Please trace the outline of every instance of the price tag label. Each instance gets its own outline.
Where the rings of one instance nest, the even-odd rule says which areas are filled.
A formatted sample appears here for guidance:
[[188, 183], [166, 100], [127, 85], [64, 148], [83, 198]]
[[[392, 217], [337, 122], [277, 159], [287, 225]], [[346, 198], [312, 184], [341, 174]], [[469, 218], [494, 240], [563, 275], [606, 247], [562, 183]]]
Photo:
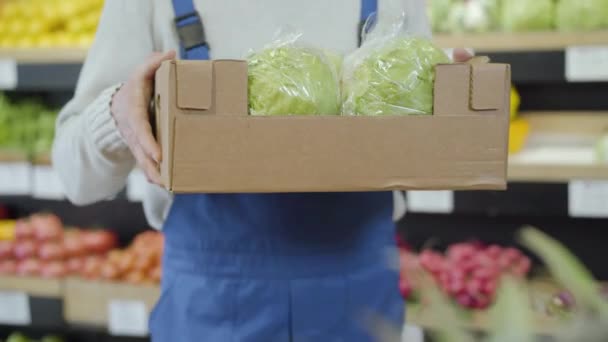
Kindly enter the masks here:
[[402, 342], [424, 342], [424, 334], [422, 329], [416, 325], [406, 324], [403, 329], [402, 338]]
[[35, 166], [33, 169], [33, 180], [32, 195], [37, 198], [46, 199], [52, 199], [59, 200], [64, 199], [64, 195], [63, 186], [55, 170], [50, 166]]
[[572, 217], [587, 218], [608, 218], [608, 181], [588, 181], [576, 180], [569, 183], [568, 200], [569, 215]]
[[29, 163], [23, 162], [11, 162], [9, 163], [0, 163], [0, 194], [5, 195], [29, 195], [31, 191], [31, 167]]
[[454, 198], [453, 191], [408, 191], [406, 200], [409, 211], [414, 212], [428, 213], [449, 214], [453, 212], [454, 208]]
[[566, 48], [565, 57], [565, 76], [568, 81], [573, 82], [595, 82], [608, 81], [608, 46], [575, 46]]
[[143, 337], [148, 335], [148, 313], [145, 305], [142, 301], [130, 300], [113, 300], [109, 302], [108, 309], [108, 314], [109, 320], [108, 324], [109, 334], [116, 336], [126, 336]]
[[127, 198], [131, 201], [143, 201], [146, 195], [146, 187], [148, 186], [148, 182], [144, 173], [138, 169], [134, 169], [130, 174], [128, 178], [127, 187]]
[[29, 298], [24, 292], [0, 291], [0, 323], [7, 325], [12, 325], [19, 326], [30, 325], [32, 321], [29, 302]]
[[18, 78], [17, 69], [17, 64], [15, 60], [7, 59], [0, 59], [0, 90], [11, 90], [16, 89], [17, 85]]

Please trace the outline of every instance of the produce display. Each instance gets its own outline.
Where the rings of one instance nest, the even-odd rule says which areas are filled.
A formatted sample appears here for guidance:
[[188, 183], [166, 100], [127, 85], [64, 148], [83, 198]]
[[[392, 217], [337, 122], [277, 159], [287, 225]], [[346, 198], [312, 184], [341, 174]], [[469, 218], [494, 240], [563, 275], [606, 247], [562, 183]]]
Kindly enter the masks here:
[[428, 10], [434, 32], [444, 33], [461, 33], [465, 32], [478, 33], [497, 31], [516, 32], [557, 30], [562, 31], [584, 31], [608, 29], [608, 1], [603, 0], [463, 0], [430, 0]]
[[138, 284], [157, 284], [160, 282], [162, 273], [161, 264], [161, 259], [163, 251], [163, 235], [159, 232], [150, 230], [139, 234], [135, 237], [132, 243], [125, 249], [112, 249], [101, 262], [92, 266], [87, 270], [86, 277], [89, 279], [101, 279], [109, 281], [119, 281], [137, 285]]
[[510, 247], [503, 247], [496, 245], [486, 245], [479, 243], [458, 243], [449, 246], [444, 254], [430, 250], [424, 250], [418, 255], [411, 252], [404, 246], [400, 246], [401, 272], [400, 287], [402, 294], [406, 299], [415, 296], [416, 287], [415, 282], [417, 272], [424, 272], [432, 277], [441, 290], [463, 308], [478, 309], [486, 309], [494, 302], [496, 293], [502, 276], [508, 275], [523, 278], [529, 273], [531, 266], [531, 260], [517, 249]]
[[36, 155], [50, 152], [53, 140], [57, 114], [57, 110], [50, 109], [35, 100], [30, 99], [17, 102], [10, 101], [7, 97], [0, 94], [0, 150], [7, 150], [24, 152], [30, 155]]
[[69, 275], [78, 275], [87, 276], [92, 273], [95, 266], [101, 263], [107, 253], [117, 246], [117, 236], [109, 230], [84, 230], [72, 228], [65, 228], [60, 218], [53, 214], [47, 213], [39, 213], [14, 222], [14, 239], [6, 240], [0, 240], [0, 274], [24, 276], [38, 276], [46, 278], [59, 278]]
[[248, 60], [249, 97], [250, 113], [254, 115], [276, 115], [339, 114], [340, 110], [339, 77], [338, 68], [341, 63], [341, 57], [318, 49], [298, 45], [297, 36], [280, 40], [258, 52], [253, 53]]
[[385, 39], [379, 39], [371, 42], [347, 57], [344, 64], [343, 79], [343, 113], [357, 115], [416, 114], [433, 114], [433, 88], [435, 76], [434, 67], [440, 63], [449, 63], [450, 59], [443, 50], [433, 45], [430, 41], [423, 38], [408, 37], [398, 35]]
[[[60, 337], [55, 335], [46, 335], [39, 339], [33, 339], [19, 332], [15, 332], [11, 334], [3, 341], [8, 342], [62, 342], [65, 340]], [[0, 341], [2, 341], [1, 338]]]
[[5, 0], [0, 3], [0, 47], [8, 48], [59, 47], [89, 47], [93, 40], [103, 4], [103, 0]]

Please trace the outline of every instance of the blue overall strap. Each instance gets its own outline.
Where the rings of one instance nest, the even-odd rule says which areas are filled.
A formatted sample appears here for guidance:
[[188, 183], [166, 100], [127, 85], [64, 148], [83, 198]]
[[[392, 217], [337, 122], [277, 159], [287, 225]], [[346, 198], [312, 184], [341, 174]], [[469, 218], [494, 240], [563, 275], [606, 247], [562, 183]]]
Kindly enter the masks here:
[[209, 59], [209, 46], [206, 41], [203, 23], [197, 11], [195, 10], [193, 0], [172, 0], [175, 14], [175, 25], [178, 35], [180, 43], [181, 57], [184, 59], [192, 59], [205, 60]]
[[358, 36], [359, 40], [359, 46], [362, 42], [362, 32], [368, 19], [377, 11], [377, 0], [362, 0], [361, 5], [359, 28]]

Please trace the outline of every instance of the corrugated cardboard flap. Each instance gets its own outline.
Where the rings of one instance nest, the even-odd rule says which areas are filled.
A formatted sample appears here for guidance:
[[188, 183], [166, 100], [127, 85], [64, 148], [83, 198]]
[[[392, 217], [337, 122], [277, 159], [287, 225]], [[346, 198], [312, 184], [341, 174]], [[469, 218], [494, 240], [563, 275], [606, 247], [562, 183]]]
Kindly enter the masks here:
[[180, 109], [208, 110], [212, 107], [213, 91], [213, 62], [207, 61], [176, 61], [176, 68], [177, 105]]
[[470, 105], [472, 110], [494, 110], [502, 108], [505, 104], [505, 99], [504, 95], [506, 88], [504, 74], [509, 72], [509, 66], [505, 64], [483, 63], [473, 63], [471, 66], [471, 80]]

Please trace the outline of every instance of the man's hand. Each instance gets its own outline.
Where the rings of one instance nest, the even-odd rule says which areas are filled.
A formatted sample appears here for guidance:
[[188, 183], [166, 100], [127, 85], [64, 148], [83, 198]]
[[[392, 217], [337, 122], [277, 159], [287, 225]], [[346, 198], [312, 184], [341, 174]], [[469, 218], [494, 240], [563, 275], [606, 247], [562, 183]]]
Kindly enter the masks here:
[[153, 84], [155, 73], [163, 61], [174, 59], [176, 55], [174, 51], [164, 53], [155, 53], [149, 56], [145, 62], [135, 69], [127, 81], [113, 97], [111, 108], [111, 112], [117, 124], [118, 129], [128, 145], [140, 168], [145, 174], [149, 182], [160, 185], [161, 181], [158, 166], [161, 160], [161, 150], [153, 135], [148, 113], [149, 103], [153, 94]]
[[467, 51], [467, 50], [460, 48], [456, 49], [454, 49], [453, 54], [453, 58], [454, 62], [459, 63], [466, 62], [470, 60], [470, 59], [474, 56]]

